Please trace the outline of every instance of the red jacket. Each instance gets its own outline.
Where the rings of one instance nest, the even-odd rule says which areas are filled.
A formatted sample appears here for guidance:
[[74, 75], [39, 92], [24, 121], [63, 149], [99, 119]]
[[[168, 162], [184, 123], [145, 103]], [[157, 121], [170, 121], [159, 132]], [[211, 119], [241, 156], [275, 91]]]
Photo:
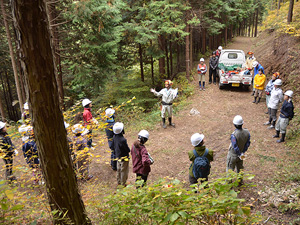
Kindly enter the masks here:
[[89, 108], [84, 108], [83, 116], [84, 126], [88, 126], [86, 125], [90, 124], [90, 120], [94, 119], [93, 118], [91, 111], [91, 109]]
[[142, 145], [138, 148], [137, 148], [133, 145], [131, 149], [132, 160], [133, 166], [133, 173], [137, 173], [145, 175], [148, 175], [151, 170], [150, 166], [151, 162], [147, 151], [145, 147], [145, 146]]

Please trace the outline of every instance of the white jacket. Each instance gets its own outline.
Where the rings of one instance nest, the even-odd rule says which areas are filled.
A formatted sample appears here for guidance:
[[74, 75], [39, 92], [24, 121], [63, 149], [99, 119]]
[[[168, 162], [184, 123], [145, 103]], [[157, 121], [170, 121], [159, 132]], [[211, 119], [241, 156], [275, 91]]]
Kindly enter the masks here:
[[155, 95], [159, 97], [163, 96], [162, 97], [162, 101], [166, 103], [172, 103], [173, 101], [177, 96], [178, 89], [174, 89], [170, 88], [169, 91], [167, 88], [163, 88], [161, 91], [157, 92], [155, 90], [154, 95]]
[[268, 108], [274, 109], [278, 109], [279, 107], [279, 103], [283, 101], [283, 93], [282, 89], [278, 88], [275, 88], [275, 86], [271, 92], [271, 94], [270, 99], [268, 104]]

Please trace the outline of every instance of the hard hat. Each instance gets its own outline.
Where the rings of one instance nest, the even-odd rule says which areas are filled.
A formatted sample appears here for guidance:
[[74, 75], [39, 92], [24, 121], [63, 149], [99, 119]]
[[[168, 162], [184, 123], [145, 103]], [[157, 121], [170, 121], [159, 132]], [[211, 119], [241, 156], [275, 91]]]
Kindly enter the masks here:
[[251, 51], [250, 50], [247, 54], [251, 55], [255, 54]]
[[201, 57], [200, 62], [204, 62], [205, 61], [203, 57], [202, 59]]
[[111, 108], [107, 108], [105, 111], [105, 115], [110, 118], [111, 117], [114, 115], [115, 111], [115, 110]]
[[292, 98], [293, 92], [292, 90], [289, 90], [285, 92], [284, 95], [286, 95], [290, 97], [291, 98]]
[[66, 129], [67, 128], [71, 125], [69, 124], [64, 121], [64, 125]]
[[1, 121], [0, 122], [0, 129], [3, 129], [5, 126], [7, 124]]
[[26, 103], [24, 103], [23, 107], [25, 110], [29, 110], [29, 106], [27, 101]]
[[80, 124], [75, 124], [72, 129], [72, 132], [75, 134], [82, 133], [82, 135], [84, 135], [88, 133], [88, 130], [83, 126]]
[[124, 128], [124, 124], [120, 122], [116, 122], [113, 126], [113, 132], [116, 134], [120, 134], [122, 132]]
[[204, 137], [204, 135], [202, 134], [196, 133], [192, 135], [191, 138], [191, 142], [193, 146], [196, 146], [203, 141]]
[[18, 128], [19, 133], [22, 133], [20, 134], [28, 132], [28, 130], [32, 129], [32, 126], [24, 124], [22, 125]]
[[216, 55], [216, 51], [214, 51], [213, 50], [212, 55]]
[[165, 80], [165, 84], [173, 85], [173, 82], [170, 80]]
[[280, 73], [278, 72], [276, 72], [272, 75], [277, 79], [278, 79], [280, 75]]
[[222, 50], [222, 46], [220, 46], [219, 45], [218, 50]]
[[244, 122], [241, 116], [240, 115], [236, 115], [233, 120], [233, 124], [236, 125], [243, 125]]
[[88, 99], [84, 99], [82, 102], [83, 107], [87, 106], [89, 104], [93, 102]]
[[274, 81], [274, 85], [276, 85], [281, 86], [282, 84], [282, 80], [280, 79], [278, 79]]
[[149, 139], [149, 132], [145, 130], [141, 130], [138, 135], [139, 136], [143, 137], [147, 139]]
[[254, 61], [252, 65], [254, 67], [256, 67], [259, 63], [256, 61]]

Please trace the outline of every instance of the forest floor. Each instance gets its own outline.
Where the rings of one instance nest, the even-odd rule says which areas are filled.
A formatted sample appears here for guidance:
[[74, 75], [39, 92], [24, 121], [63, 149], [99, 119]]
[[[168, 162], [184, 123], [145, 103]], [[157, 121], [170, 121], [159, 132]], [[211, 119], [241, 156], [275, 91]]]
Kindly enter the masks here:
[[[250, 91], [245, 91], [240, 88], [228, 88], [223, 90], [219, 90], [218, 85], [208, 84], [208, 73], [206, 76], [206, 91], [200, 91], [198, 87], [198, 77], [195, 77], [194, 84], [196, 88], [195, 94], [187, 100], [186, 104], [181, 111], [173, 116], [173, 120], [177, 127], [175, 128], [169, 126], [164, 130], [159, 122], [150, 131], [150, 136], [149, 141], [145, 144], [147, 149], [155, 160], [155, 162], [151, 167], [151, 171], [148, 180], [152, 182], [164, 177], [173, 177], [188, 183], [188, 171], [190, 164], [187, 152], [193, 149], [190, 140], [191, 135], [197, 132], [205, 134], [205, 146], [214, 151], [214, 160], [211, 165], [212, 167], [210, 177], [219, 177], [226, 171], [226, 160], [228, 149], [230, 142], [230, 135], [235, 129], [232, 122], [235, 115], [241, 115], [244, 120], [244, 128], [250, 129], [251, 137], [251, 144], [247, 152], [247, 157], [244, 162], [245, 172], [256, 175], [252, 182], [257, 186], [241, 192], [240, 196], [250, 202], [254, 200], [256, 209], [261, 211], [264, 219], [270, 218], [266, 224], [286, 224], [296, 218], [296, 215], [286, 214], [281, 213], [273, 206], [285, 200], [285, 196], [281, 194], [278, 196], [270, 191], [277, 183], [278, 171], [284, 162], [289, 161], [294, 162], [295, 158], [290, 152], [289, 148], [284, 143], [278, 144], [272, 136], [276, 132], [273, 130], [269, 130], [262, 124], [268, 120], [266, 103], [264, 97], [259, 104], [252, 104], [253, 98]], [[97, 148], [95, 153], [102, 154], [102, 159], [92, 162], [91, 167], [91, 172], [97, 179], [91, 182], [102, 182], [108, 187], [115, 189], [117, 185], [116, 178], [116, 173], [111, 170], [109, 163], [110, 155], [106, 143], [102, 146]], [[239, 37], [234, 39], [234, 42], [226, 47], [228, 49], [241, 49], [247, 52], [252, 49], [250, 48], [255, 40], [247, 37]], [[125, 134], [130, 147], [137, 138], [138, 130], [131, 130]], [[132, 173], [132, 164], [130, 164], [130, 170], [128, 182], [132, 184], [135, 182], [135, 174]], [[201, 113], [197, 115], [190, 115], [190, 111], [194, 108]], [[291, 186], [300, 185], [292, 182]], [[208, 65], [208, 58], [206, 62]]]

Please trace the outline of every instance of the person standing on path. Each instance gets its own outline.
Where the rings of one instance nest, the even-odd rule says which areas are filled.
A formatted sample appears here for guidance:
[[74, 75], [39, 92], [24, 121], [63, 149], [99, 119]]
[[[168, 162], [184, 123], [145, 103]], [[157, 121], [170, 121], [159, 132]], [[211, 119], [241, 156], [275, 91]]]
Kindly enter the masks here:
[[212, 75], [213, 77], [213, 82], [215, 85], [216, 83], [217, 70], [218, 64], [218, 57], [216, 57], [216, 53], [215, 50], [212, 54], [212, 55], [209, 61], [209, 84], [211, 84], [212, 82]]
[[3, 154], [4, 152], [4, 157], [2, 157], [3, 161], [4, 161], [6, 170], [5, 173], [6, 180], [11, 181], [17, 180], [16, 179], [16, 178], [13, 174], [13, 159], [15, 151], [14, 152], [15, 147], [12, 142], [7, 132], [6, 123], [0, 121], [0, 149]]
[[118, 186], [121, 185], [125, 187], [128, 178], [129, 168], [129, 154], [130, 150], [128, 146], [127, 141], [123, 135], [124, 133], [125, 135], [124, 128], [124, 124], [119, 122], [116, 122], [113, 126], [114, 138], [113, 136], [112, 149], [114, 150], [117, 161], [117, 182]]
[[219, 46], [217, 50], [216, 51], [216, 58], [217, 56], [219, 60], [222, 50], [223, 50], [222, 46]]
[[[268, 104], [270, 99], [271, 93], [272, 89], [273, 91], [274, 85], [274, 81], [277, 79], [279, 79], [280, 74], [281, 73], [277, 72], [273, 74], [271, 79], [267, 84], [265, 89], [266, 97], [266, 104], [268, 109]], [[268, 111], [265, 113], [268, 114]]]
[[[197, 69], [199, 80], [199, 84], [200, 90], [205, 90], [205, 75], [207, 71], [207, 67], [205, 63], [203, 62], [205, 61], [203, 57], [202, 59], [201, 57], [200, 62], [197, 67]], [[202, 85], [201, 87], [201, 83], [202, 81]]]
[[[208, 159], [209, 163], [212, 161], [213, 161], [213, 150], [210, 150], [205, 147], [205, 138], [203, 134], [196, 133], [191, 136], [191, 142], [194, 147], [194, 149], [188, 152], [189, 160], [192, 161], [192, 162], [189, 169], [189, 179], [190, 185], [199, 183], [198, 182], [198, 181], [195, 177], [193, 172], [194, 162], [197, 156], [195, 156], [197, 155], [201, 157], [202, 156], [206, 157]], [[208, 173], [207, 176], [203, 177], [204, 179], [204, 181], [208, 181]], [[195, 150], [196, 151], [196, 155], [195, 155], [194, 151]]]
[[279, 103], [282, 102], [283, 98], [283, 92], [281, 88], [282, 83], [281, 79], [278, 79], [274, 81], [274, 87], [272, 91], [271, 92], [271, 96], [268, 105], [269, 117], [269, 121], [263, 124], [265, 125], [269, 125], [271, 126], [267, 128], [270, 129], [274, 129], [277, 117], [277, 112], [279, 107]]
[[292, 100], [293, 91], [289, 90], [285, 92], [284, 96], [284, 100], [283, 104], [281, 108], [280, 115], [275, 127], [276, 133], [277, 134], [272, 137], [275, 138], [279, 138], [279, 134], [281, 133], [281, 135], [282, 135], [280, 140], [277, 140], [277, 143], [280, 143], [285, 141], [286, 131], [287, 125], [288, 127], [289, 122], [294, 116], [294, 108]]
[[89, 132], [87, 136], [88, 137], [87, 144], [90, 149], [92, 146], [92, 125], [94, 124], [98, 124], [97, 120], [93, 119], [92, 112], [91, 114], [92, 103], [93, 102], [88, 99], [84, 99], [82, 102], [83, 108], [84, 106], [83, 119], [84, 125], [89, 131]]
[[136, 173], [136, 181], [143, 180], [144, 182], [142, 185], [142, 187], [146, 184], [148, 176], [151, 170], [150, 166], [152, 163], [149, 156], [148, 152], [145, 146], [144, 145], [147, 141], [149, 138], [149, 132], [145, 130], [141, 130], [138, 135], [138, 140], [134, 142], [131, 149], [131, 153], [133, 166], [133, 173]]
[[250, 51], [247, 53], [249, 56], [250, 57], [247, 57], [245, 65], [246, 69], [248, 69], [250, 71], [254, 70], [253, 69], [253, 62], [257, 60], [256, 59], [254, 56], [254, 53]]
[[235, 171], [236, 168], [237, 173], [244, 169], [243, 162], [244, 155], [245, 153], [248, 149], [250, 145], [250, 132], [246, 129], [242, 128], [242, 127], [244, 123], [243, 118], [239, 115], [238, 115], [234, 117], [233, 122], [234, 125], [236, 129], [235, 130], [231, 135], [230, 140], [231, 140], [231, 144], [230, 144], [228, 153], [227, 158], [227, 162], [226, 173], [230, 170]]
[[263, 74], [265, 74], [264, 69], [261, 65], [262, 64], [260, 64], [256, 61], [254, 61], [253, 64], [253, 76], [252, 80], [253, 84], [253, 91], [252, 96], [253, 96], [255, 92], [255, 88], [254, 84], [253, 80], [254, 82], [255, 76], [259, 73], [259, 69], [262, 69], [263, 70]]
[[[263, 75], [263, 70], [261, 69], [259, 69], [259, 73], [255, 76], [254, 80], [254, 84], [255, 90], [254, 99], [253, 103], [259, 104], [258, 103], [260, 102], [262, 95], [263, 90], [265, 85], [266, 78], [264, 74]], [[258, 101], [257, 99], [258, 96]]]
[[112, 143], [114, 134], [113, 130], [113, 126], [115, 123], [114, 115], [115, 111], [115, 110], [111, 108], [107, 108], [105, 111], [105, 115], [107, 119], [106, 118], [106, 123], [105, 130], [108, 141], [108, 144], [111, 151], [111, 168], [115, 171], [117, 171], [117, 163], [115, 155], [115, 153], [112, 149]]
[[171, 87], [173, 84], [174, 83], [170, 80], [166, 80], [165, 83], [165, 88], [158, 92], [155, 91], [155, 89], [150, 89], [151, 92], [154, 93], [155, 96], [162, 97], [162, 107], [161, 111], [162, 123], [163, 128], [167, 128], [166, 123], [165, 115], [167, 111], [169, 123], [170, 126], [175, 127], [175, 125], [176, 124], [172, 123], [172, 105], [174, 100], [177, 96], [178, 89], [172, 89]]

